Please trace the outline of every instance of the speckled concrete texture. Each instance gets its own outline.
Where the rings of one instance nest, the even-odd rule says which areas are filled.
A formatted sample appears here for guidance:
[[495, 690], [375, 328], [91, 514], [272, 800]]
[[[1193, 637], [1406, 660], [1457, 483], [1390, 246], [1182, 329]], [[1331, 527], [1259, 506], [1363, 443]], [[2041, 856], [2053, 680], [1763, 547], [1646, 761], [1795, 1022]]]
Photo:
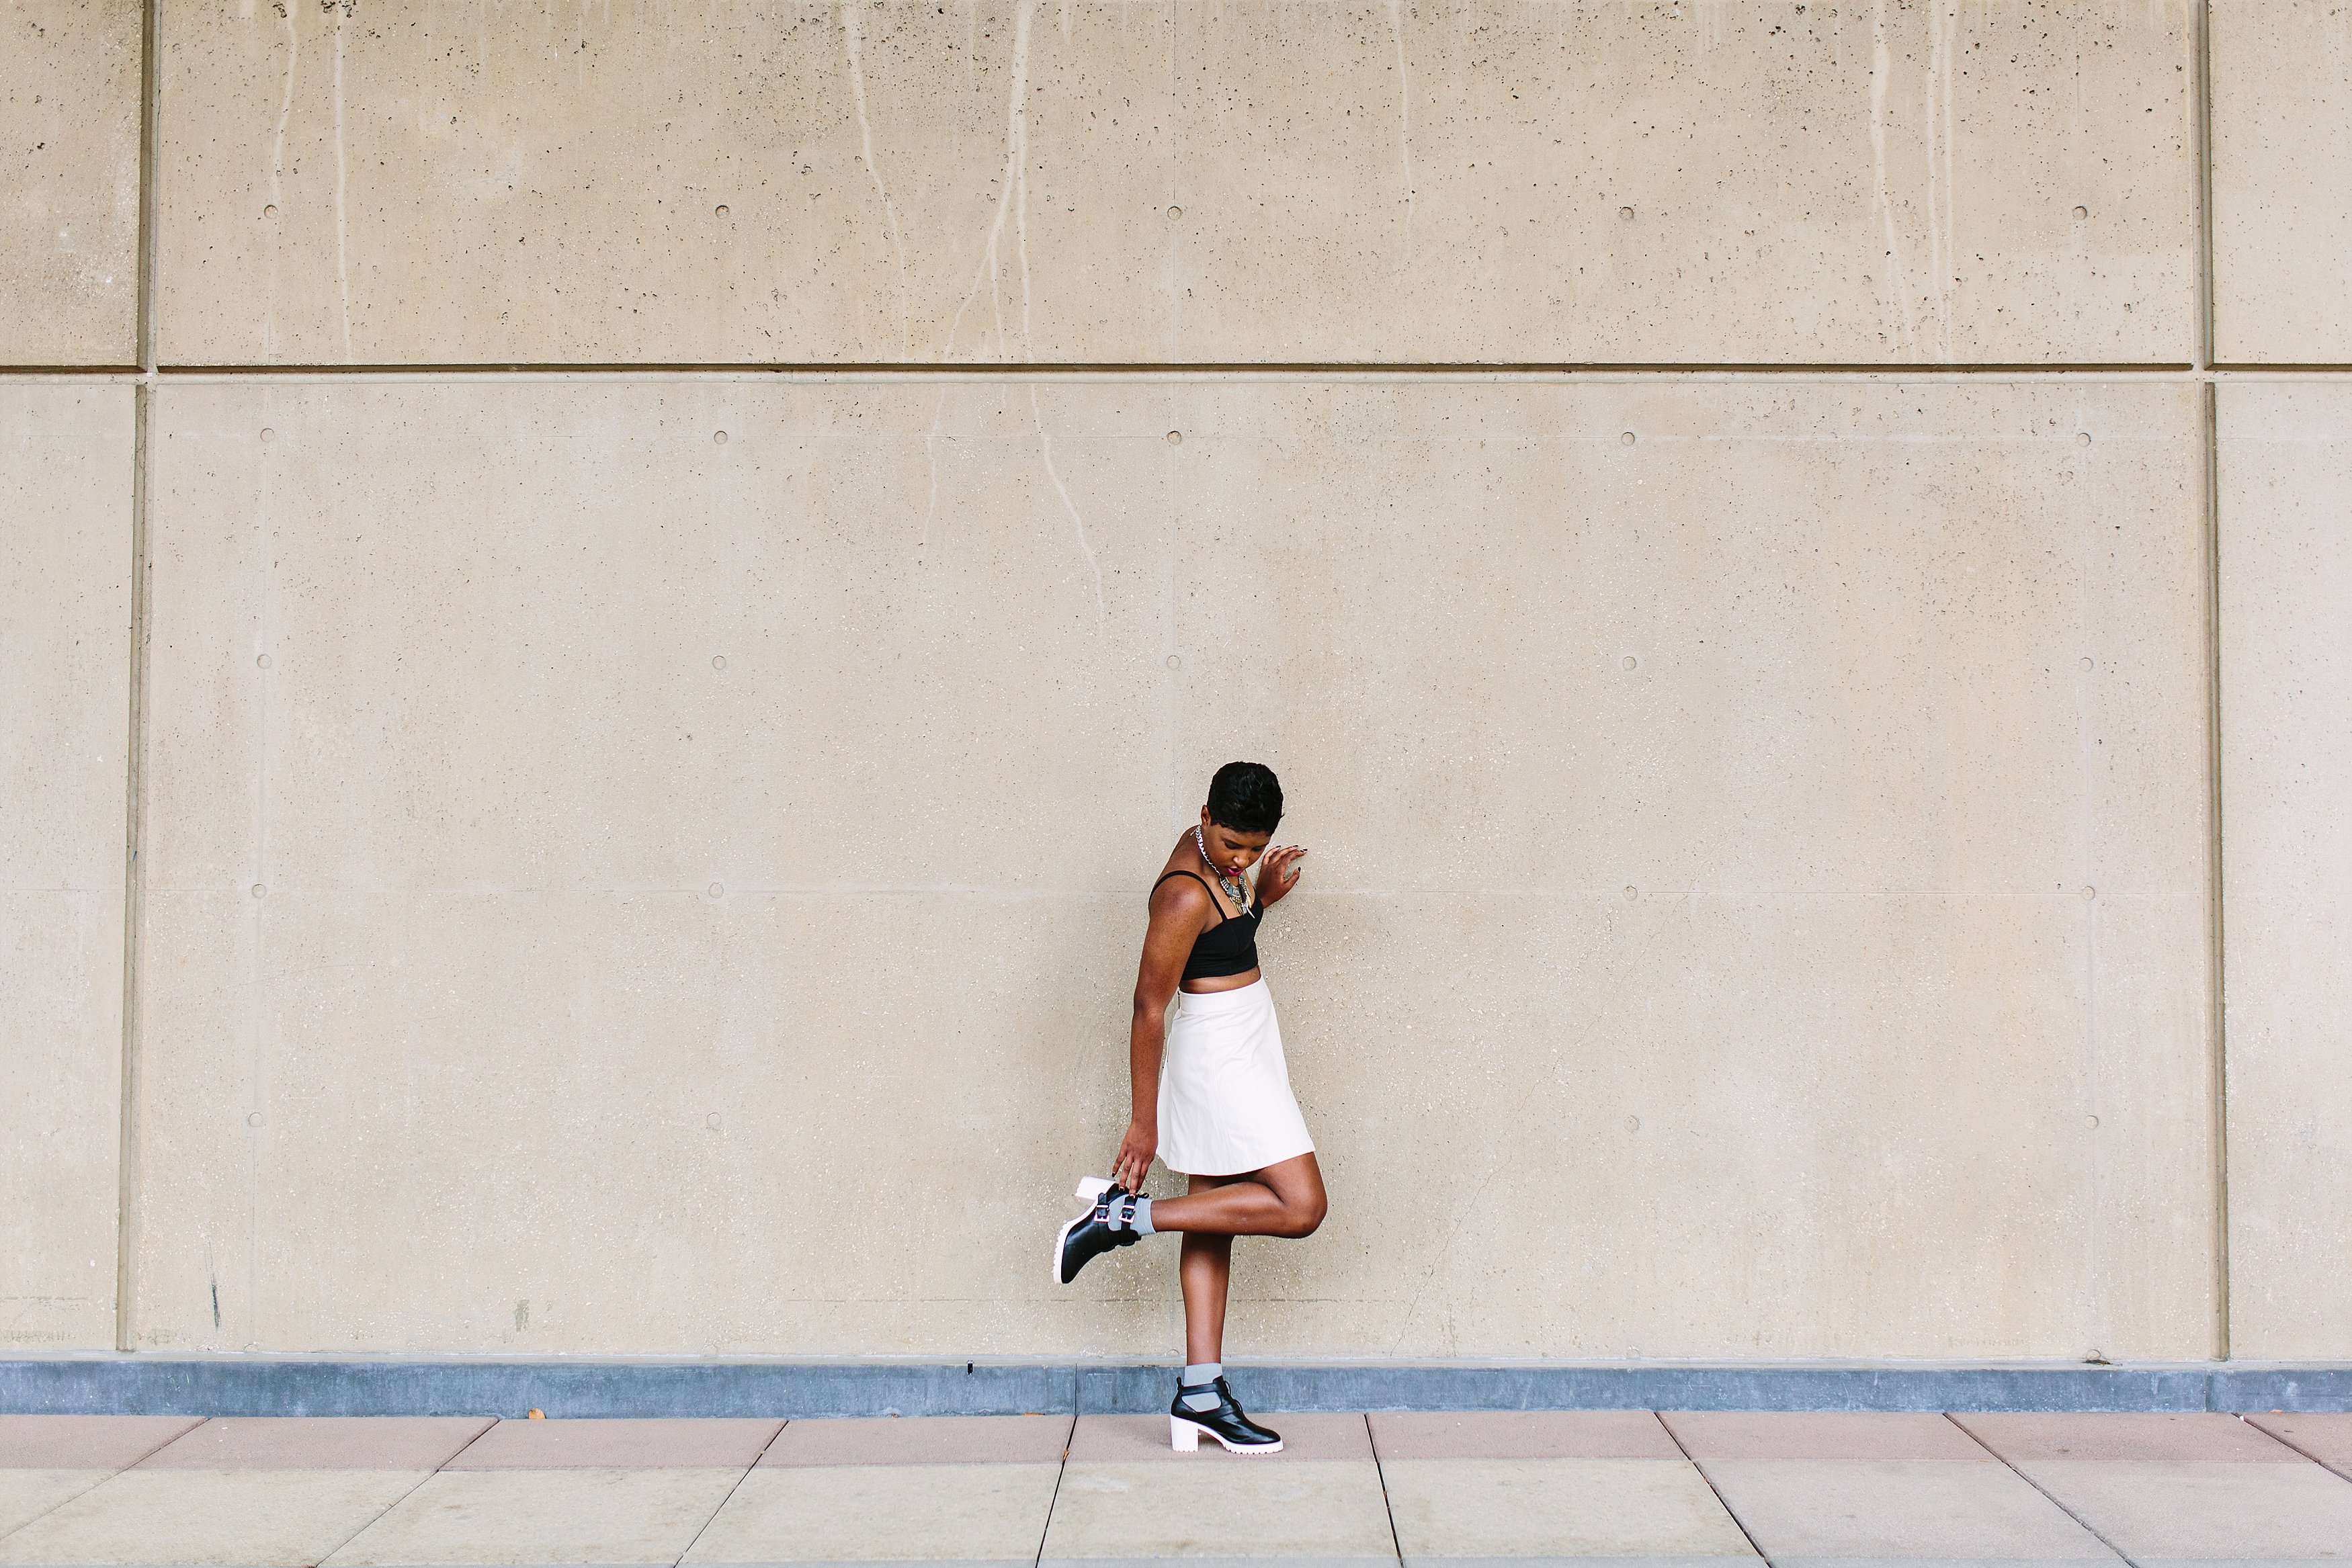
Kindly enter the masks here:
[[128, 366], [137, 362], [143, 6], [136, 0], [61, 0], [9, 5], [0, 13], [0, 366]]
[[167, 8], [162, 77], [160, 339], [166, 360], [210, 364], [1018, 361], [2187, 362], [2196, 337], [2189, 8], [2180, 0], [2126, 7], [2009, 0], [1971, 7], [1559, 5], [992, 4], [948, 7], [783, 6], [779, 14], [638, 8], [385, 15], [340, 7]]
[[[610, 383], [519, 381], [446, 385], [173, 384], [159, 397], [144, 1064], [136, 1343], [145, 1348], [1006, 1354], [1176, 1346], [1172, 1244], [1146, 1245], [1055, 1292], [1038, 1262], [1072, 1178], [1108, 1157], [1142, 889], [1236, 737], [1283, 772], [1311, 881], [1268, 925], [1268, 971], [1336, 1204], [1311, 1243], [1244, 1243], [1234, 1332], [1261, 1354], [2080, 1356], [2198, 1356], [2210, 1339], [2207, 793], [2176, 760], [2204, 744], [2206, 586], [2191, 392], [2166, 386], [1789, 387]], [[907, 1147], [965, 1175], [909, 1206]]]
[[2352, 110], [2352, 16], [2329, 0], [2266, 0], [2261, 5], [2211, 5], [2212, 217], [2214, 357], [2222, 363], [2342, 364], [2352, 359], [2352, 169], [2332, 151], [2335, 132]]
[[[123, 988], [122, 942], [132, 524], [133, 392], [119, 383], [0, 382], [0, 1345], [21, 1350], [114, 1343]], [[0, 30], [24, 26], [22, 15], [8, 16]]]
[[2232, 1346], [2241, 1355], [2283, 1359], [2342, 1354], [2352, 1325], [2332, 1270], [2352, 1246], [2352, 1082], [2338, 1069], [2352, 1048], [2352, 1017], [2340, 1003], [2352, 986], [2352, 532], [2344, 498], [2352, 481], [2352, 387], [2308, 384], [2223, 386], [2218, 408], [2222, 699], [2221, 795], [2224, 810]]

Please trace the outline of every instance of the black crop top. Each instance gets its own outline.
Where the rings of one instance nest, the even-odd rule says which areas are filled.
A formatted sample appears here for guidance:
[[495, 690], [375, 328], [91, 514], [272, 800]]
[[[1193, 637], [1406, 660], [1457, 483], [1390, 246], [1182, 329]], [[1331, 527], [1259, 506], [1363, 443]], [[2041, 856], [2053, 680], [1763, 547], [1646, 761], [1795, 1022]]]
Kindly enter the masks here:
[[[1212, 891], [1212, 903], [1219, 908], [1221, 923], [1202, 933], [1196, 939], [1181, 973], [1184, 980], [1236, 975], [1260, 967], [1255, 939], [1263, 913], [1263, 904], [1254, 904], [1239, 915], [1223, 915], [1222, 904]], [[1173, 876], [1191, 876], [1206, 889], [1209, 884], [1194, 872], [1177, 870], [1164, 873], [1153, 888]]]

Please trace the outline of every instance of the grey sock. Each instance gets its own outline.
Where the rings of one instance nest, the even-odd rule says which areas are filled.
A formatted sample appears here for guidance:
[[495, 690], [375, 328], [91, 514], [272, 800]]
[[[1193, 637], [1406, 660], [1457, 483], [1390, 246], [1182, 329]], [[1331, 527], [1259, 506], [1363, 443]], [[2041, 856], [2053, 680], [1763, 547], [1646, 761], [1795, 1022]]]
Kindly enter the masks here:
[[1134, 1216], [1134, 1228], [1139, 1236], [1148, 1236], [1157, 1233], [1150, 1218], [1150, 1197], [1143, 1197], [1137, 1199]]
[[[1222, 1364], [1217, 1361], [1206, 1364], [1187, 1364], [1181, 1374], [1180, 1385], [1186, 1389], [1200, 1387], [1211, 1384], [1222, 1375]], [[1187, 1408], [1201, 1411], [1213, 1409], [1219, 1402], [1216, 1392], [1201, 1393], [1184, 1393], [1181, 1401]]]

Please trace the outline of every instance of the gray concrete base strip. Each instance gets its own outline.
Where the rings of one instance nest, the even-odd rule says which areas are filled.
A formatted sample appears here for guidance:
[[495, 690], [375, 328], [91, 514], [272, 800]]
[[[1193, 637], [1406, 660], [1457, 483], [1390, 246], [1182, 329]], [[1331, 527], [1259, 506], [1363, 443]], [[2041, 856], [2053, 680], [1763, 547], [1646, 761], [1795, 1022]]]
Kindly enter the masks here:
[[[551, 1416], [829, 1416], [1160, 1412], [1167, 1406], [1173, 1366], [1031, 1362], [514, 1360], [94, 1354], [0, 1358], [0, 1413], [266, 1416], [520, 1415], [537, 1407]], [[2144, 1365], [1637, 1364], [1621, 1365], [1403, 1362], [1315, 1365], [1230, 1364], [1235, 1390], [1254, 1411], [1603, 1409], [1899, 1411], [2352, 1411], [2352, 1366], [2205, 1364]]]

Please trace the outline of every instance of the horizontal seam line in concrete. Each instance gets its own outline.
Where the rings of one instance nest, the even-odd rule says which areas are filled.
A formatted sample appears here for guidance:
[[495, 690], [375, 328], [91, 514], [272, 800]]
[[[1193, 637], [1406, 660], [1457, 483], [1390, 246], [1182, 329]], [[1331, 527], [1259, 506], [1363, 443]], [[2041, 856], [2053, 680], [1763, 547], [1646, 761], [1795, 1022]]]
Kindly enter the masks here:
[[[1824, 375], [1905, 379], [1937, 375], [1957, 380], [2028, 376], [2053, 378], [2128, 375], [2189, 380], [2202, 372], [2189, 361], [1904, 363], [1854, 362], [1503, 361], [1485, 362], [1430, 361], [959, 361], [940, 363], [766, 361], [485, 361], [458, 362], [303, 363], [281, 365], [163, 364], [156, 371], [165, 380], [194, 377], [233, 380], [325, 379], [410, 375], [460, 377], [510, 375], [732, 375], [761, 378], [957, 380], [1215, 377], [1286, 379], [1333, 377], [1482, 379], [1487, 377], [1570, 378], [1618, 376], [1643, 379], [1701, 376], [1801, 377]], [[23, 373], [90, 373], [92, 367], [27, 367]]]

